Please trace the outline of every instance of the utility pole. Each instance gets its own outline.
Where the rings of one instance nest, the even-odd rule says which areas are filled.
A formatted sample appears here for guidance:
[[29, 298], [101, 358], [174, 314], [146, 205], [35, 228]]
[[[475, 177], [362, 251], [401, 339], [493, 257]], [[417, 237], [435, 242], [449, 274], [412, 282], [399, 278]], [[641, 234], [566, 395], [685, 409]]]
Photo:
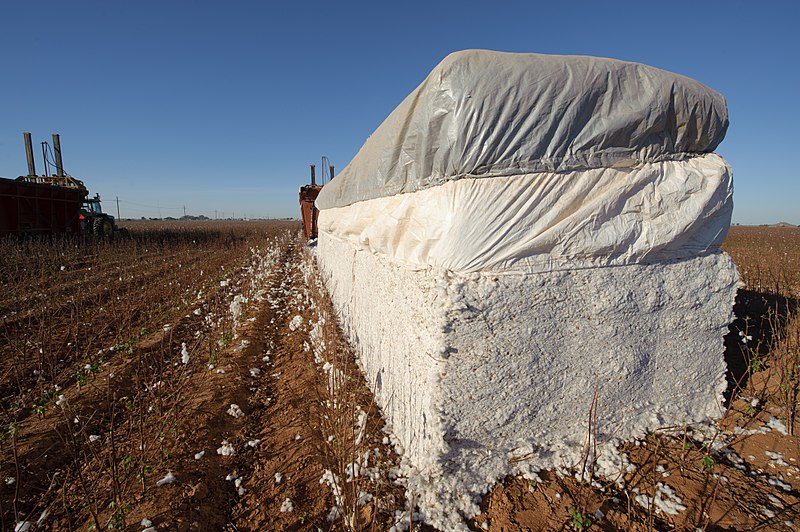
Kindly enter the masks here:
[[216, 208], [215, 211], [215, 219], [218, 219], [217, 212]]
[[185, 204], [183, 207], [184, 217], [186, 216], [186, 209]]
[[119, 199], [117, 195], [116, 197], [117, 215], [117, 220], [119, 220], [121, 219], [119, 205]]

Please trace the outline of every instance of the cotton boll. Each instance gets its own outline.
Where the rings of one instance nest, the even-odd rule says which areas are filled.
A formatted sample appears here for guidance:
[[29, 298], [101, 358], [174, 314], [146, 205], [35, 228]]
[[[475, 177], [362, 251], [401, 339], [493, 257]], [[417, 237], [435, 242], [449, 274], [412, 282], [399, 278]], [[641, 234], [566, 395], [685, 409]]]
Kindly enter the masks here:
[[342, 513], [341, 507], [337, 505], [332, 507], [327, 516], [326, 519], [328, 523], [332, 523], [341, 517]]
[[176, 480], [176, 478], [170, 470], [163, 478], [156, 482], [156, 486], [159, 487], [170, 484], [174, 483]]
[[770, 429], [774, 430], [785, 436], [789, 434], [786, 427], [782, 421], [774, 417], [773, 417], [767, 422], [766, 426]]
[[303, 321], [303, 320], [302, 316], [296, 314], [289, 324], [289, 328], [291, 331], [295, 331], [302, 325]]
[[227, 440], [223, 440], [222, 444], [217, 450], [217, 454], [224, 456], [230, 456], [234, 454], [234, 447]]

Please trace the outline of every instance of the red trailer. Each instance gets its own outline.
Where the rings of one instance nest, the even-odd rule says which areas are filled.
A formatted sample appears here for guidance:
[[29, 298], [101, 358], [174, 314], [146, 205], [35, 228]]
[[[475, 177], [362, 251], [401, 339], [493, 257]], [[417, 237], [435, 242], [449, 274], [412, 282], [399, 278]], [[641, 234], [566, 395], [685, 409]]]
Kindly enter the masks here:
[[67, 233], [78, 234], [81, 230], [80, 211], [86, 194], [83, 190], [42, 184], [35, 184], [17, 180], [0, 178], [0, 236], [11, 234], [52, 234]]
[[28, 175], [20, 176], [16, 180], [0, 178], [0, 236], [12, 234], [27, 235], [72, 234], [85, 233], [107, 238], [113, 237], [117, 229], [112, 216], [102, 212], [99, 195], [88, 199], [88, 190], [82, 182], [66, 173], [63, 168], [60, 139], [59, 134], [53, 134], [53, 152], [56, 173], [51, 175], [49, 171], [49, 144], [42, 142], [45, 171], [43, 175], [36, 174], [31, 135], [28, 131], [23, 134], [28, 166]]

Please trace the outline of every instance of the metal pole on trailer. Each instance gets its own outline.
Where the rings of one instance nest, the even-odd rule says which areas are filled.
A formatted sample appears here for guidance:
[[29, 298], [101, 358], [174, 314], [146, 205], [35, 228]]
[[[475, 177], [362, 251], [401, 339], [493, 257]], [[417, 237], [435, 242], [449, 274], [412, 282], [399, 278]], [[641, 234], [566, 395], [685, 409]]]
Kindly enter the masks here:
[[44, 176], [47, 177], [49, 176], [49, 166], [48, 164], [46, 151], [47, 143], [43, 141], [44, 142], [41, 142], [43, 158], [44, 162]]
[[24, 140], [28, 165], [28, 176], [36, 176], [35, 164], [32, 145], [31, 136], [31, 132], [24, 132]]
[[55, 155], [57, 177], [64, 177], [65, 173], [63, 167], [62, 155], [60, 142], [60, 138], [59, 134], [52, 134], [54, 155]]

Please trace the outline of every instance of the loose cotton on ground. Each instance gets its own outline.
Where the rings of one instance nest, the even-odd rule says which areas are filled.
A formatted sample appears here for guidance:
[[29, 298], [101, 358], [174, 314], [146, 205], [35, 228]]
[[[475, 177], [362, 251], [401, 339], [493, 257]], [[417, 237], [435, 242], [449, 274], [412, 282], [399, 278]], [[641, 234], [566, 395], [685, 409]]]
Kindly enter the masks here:
[[317, 201], [320, 212], [318, 258], [335, 305], [402, 453], [410, 488], [428, 522], [443, 529], [463, 528], [462, 517], [477, 513], [477, 498], [505, 474], [577, 464], [595, 390], [598, 398], [598, 439], [608, 446], [667, 424], [709, 420], [720, 414], [725, 370], [722, 339], [730, 319], [738, 278], [731, 260], [718, 250], [730, 224], [732, 184], [728, 163], [711, 152], [724, 137], [728, 118], [723, 97], [690, 79], [641, 65], [597, 58], [468, 51], [452, 54], [386, 119], [344, 171], [323, 189]]

